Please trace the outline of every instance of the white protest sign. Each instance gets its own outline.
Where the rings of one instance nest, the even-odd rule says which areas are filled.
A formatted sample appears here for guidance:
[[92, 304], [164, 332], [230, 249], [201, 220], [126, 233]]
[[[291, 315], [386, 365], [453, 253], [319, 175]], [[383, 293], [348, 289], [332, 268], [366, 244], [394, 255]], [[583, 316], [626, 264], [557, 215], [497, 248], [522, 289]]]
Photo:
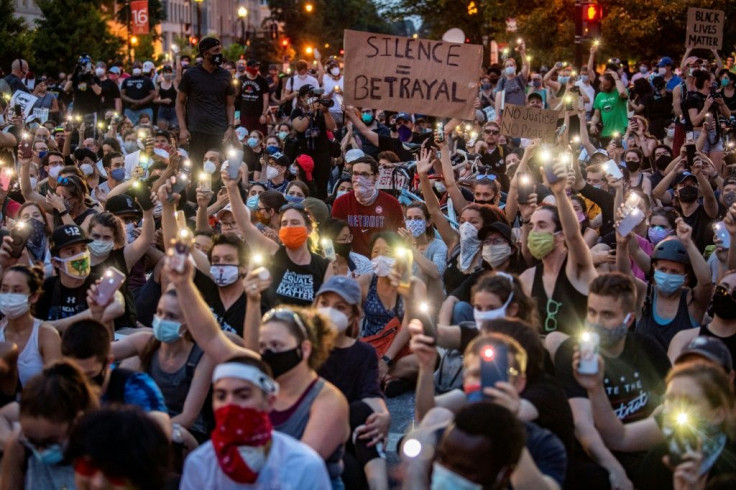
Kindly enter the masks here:
[[38, 119], [41, 123], [41, 124], [45, 123], [48, 119], [49, 109], [47, 108], [34, 108], [33, 111], [32, 115], [33, 117]]
[[394, 167], [386, 167], [380, 169], [377, 185], [377, 189], [391, 189], [389, 190], [407, 188], [408, 180], [404, 173], [399, 171], [394, 172]]

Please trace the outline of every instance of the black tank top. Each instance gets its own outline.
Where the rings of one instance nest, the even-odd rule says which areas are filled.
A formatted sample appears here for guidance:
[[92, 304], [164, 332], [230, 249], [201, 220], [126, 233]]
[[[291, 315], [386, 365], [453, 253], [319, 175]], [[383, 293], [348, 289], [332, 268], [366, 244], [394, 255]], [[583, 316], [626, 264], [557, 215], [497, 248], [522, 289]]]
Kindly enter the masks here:
[[666, 352], [673, 337], [679, 332], [694, 327], [690, 319], [687, 301], [688, 288], [682, 290], [677, 312], [674, 318], [667, 323], [659, 323], [665, 320], [656, 317], [656, 304], [657, 294], [655, 289], [653, 294], [652, 305], [649, 312], [641, 318], [636, 328], [636, 332], [647, 336], [656, 341]]
[[736, 359], [736, 334], [726, 337], [722, 337], [718, 336], [711, 332], [708, 327], [710, 325], [708, 324], [701, 326], [698, 333], [698, 336], [704, 336], [713, 337], [718, 339], [722, 341], [727, 347], [730, 353], [731, 353], [732, 359]]
[[159, 95], [161, 99], [170, 99], [172, 102], [168, 104], [160, 104], [161, 107], [171, 108], [175, 107], [175, 103], [177, 95], [177, 92], [173, 85], [168, 89], [164, 89], [161, 85], [159, 88]]
[[542, 327], [545, 334], [554, 331], [559, 331], [571, 335], [575, 333], [586, 318], [587, 296], [576, 290], [567, 277], [566, 272], [567, 257], [564, 259], [551, 299], [547, 297], [543, 282], [543, 264], [536, 265], [532, 288], [532, 296], [536, 298], [538, 311], [542, 322]]

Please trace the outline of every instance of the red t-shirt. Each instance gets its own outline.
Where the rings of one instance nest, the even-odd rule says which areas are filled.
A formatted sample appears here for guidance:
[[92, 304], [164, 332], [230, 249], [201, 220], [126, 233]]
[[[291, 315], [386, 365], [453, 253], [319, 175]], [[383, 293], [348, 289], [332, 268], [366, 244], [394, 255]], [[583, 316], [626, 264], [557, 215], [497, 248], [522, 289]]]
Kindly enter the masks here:
[[7, 203], [5, 209], [5, 216], [1, 216], [4, 223], [6, 218], [7, 217], [15, 220], [21, 207], [21, 204], [13, 200], [14, 199], [7, 198]]
[[361, 205], [357, 200], [353, 192], [348, 193], [338, 198], [333, 205], [332, 218], [346, 220], [353, 236], [352, 250], [367, 257], [371, 256], [369, 247], [371, 238], [375, 231], [391, 231], [395, 232], [404, 225], [403, 212], [398, 200], [384, 192], [380, 191], [374, 203], [368, 206]]

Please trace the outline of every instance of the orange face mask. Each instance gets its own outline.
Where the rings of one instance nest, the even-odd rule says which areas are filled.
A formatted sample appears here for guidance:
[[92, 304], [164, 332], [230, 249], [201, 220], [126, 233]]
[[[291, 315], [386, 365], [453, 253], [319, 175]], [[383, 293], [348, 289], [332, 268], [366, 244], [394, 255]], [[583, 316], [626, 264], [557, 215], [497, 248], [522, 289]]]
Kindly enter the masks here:
[[305, 226], [297, 226], [295, 227], [281, 227], [279, 231], [279, 239], [288, 249], [298, 249], [306, 242], [309, 233]]

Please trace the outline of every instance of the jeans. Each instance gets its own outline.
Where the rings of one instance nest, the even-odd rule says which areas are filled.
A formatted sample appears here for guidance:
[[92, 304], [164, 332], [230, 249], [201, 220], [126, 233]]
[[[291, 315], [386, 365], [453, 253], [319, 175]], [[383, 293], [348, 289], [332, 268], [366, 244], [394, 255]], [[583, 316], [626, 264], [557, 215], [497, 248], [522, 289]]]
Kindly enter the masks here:
[[140, 117], [143, 114], [147, 114], [151, 122], [153, 121], [153, 109], [149, 108], [134, 110], [127, 108], [124, 111], [124, 115], [129, 119], [130, 119], [133, 125], [137, 125]]
[[176, 112], [174, 107], [166, 107], [162, 106], [158, 108], [158, 118], [157, 120], [159, 123], [163, 121], [167, 122], [169, 128], [173, 126], [178, 126], [178, 122]]
[[451, 325], [457, 325], [461, 322], [466, 321], [474, 321], [474, 314], [472, 305], [466, 302], [460, 301], [454, 305], [453, 309]]

